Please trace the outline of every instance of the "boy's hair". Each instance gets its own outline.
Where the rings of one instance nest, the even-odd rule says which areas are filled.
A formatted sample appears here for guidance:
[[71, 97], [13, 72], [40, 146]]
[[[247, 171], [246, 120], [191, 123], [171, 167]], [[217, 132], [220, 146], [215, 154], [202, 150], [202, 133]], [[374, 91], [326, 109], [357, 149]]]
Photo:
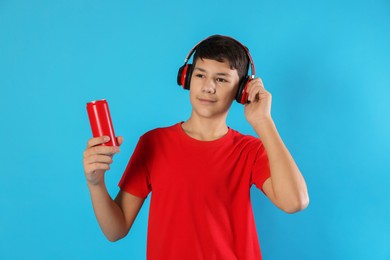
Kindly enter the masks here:
[[241, 80], [248, 75], [249, 62], [248, 55], [246, 51], [242, 45], [235, 40], [229, 37], [218, 35], [213, 35], [208, 38], [202, 42], [196, 47], [195, 52], [193, 59], [194, 66], [198, 58], [202, 59], [210, 59], [222, 62], [228, 61], [231, 69], [236, 69], [238, 73], [239, 79]]

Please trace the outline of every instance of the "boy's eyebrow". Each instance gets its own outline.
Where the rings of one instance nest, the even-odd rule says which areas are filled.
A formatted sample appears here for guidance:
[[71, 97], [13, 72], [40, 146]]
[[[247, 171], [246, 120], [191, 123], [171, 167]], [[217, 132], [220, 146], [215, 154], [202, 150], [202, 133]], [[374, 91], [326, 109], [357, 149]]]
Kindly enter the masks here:
[[207, 72], [205, 69], [197, 67], [195, 67], [194, 70], [200, 70], [202, 72]]
[[[232, 76], [228, 73], [219, 72], [220, 73], [216, 73], [218, 74], [216, 75], [229, 77]], [[195, 67], [194, 70], [198, 70], [202, 72], [208, 72], [204, 69], [199, 67]]]

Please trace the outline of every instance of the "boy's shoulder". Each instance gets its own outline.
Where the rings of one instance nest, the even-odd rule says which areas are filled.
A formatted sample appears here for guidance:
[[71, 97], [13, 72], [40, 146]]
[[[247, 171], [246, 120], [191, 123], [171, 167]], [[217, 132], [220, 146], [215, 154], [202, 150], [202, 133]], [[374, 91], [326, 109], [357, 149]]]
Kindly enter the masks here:
[[240, 131], [229, 127], [229, 129], [232, 133], [233, 136], [240, 139], [251, 140], [258, 140], [260, 139], [250, 134], [246, 133]]
[[176, 123], [173, 125], [162, 127], [155, 128], [151, 130], [148, 131], [142, 135], [142, 138], [149, 138], [160, 137], [163, 135], [175, 134], [178, 130], [178, 127], [180, 127], [181, 122], [177, 123]]

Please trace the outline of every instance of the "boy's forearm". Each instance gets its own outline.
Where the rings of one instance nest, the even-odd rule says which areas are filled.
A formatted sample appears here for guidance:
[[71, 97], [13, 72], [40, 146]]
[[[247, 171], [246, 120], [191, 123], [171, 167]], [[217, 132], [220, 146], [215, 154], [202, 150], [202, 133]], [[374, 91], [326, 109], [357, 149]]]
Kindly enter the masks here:
[[308, 195], [305, 181], [300, 171], [291, 155], [282, 140], [272, 119], [273, 118], [267, 118], [255, 125], [253, 125], [254, 129], [262, 141], [267, 153], [270, 165], [272, 185], [275, 197], [282, 206], [286, 207], [290, 207], [291, 204], [300, 206], [296, 207], [306, 207], [308, 202]]
[[108, 193], [108, 192], [104, 183], [97, 185], [88, 184], [95, 215], [102, 230], [108, 240], [113, 242], [118, 240], [125, 236], [127, 232], [126, 227], [124, 215], [121, 209], [113, 200]]

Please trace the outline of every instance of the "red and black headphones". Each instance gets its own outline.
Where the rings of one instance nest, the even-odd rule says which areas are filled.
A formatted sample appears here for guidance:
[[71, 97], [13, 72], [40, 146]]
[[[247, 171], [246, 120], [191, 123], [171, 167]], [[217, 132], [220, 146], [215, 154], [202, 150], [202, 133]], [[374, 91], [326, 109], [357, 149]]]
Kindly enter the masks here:
[[[178, 85], [183, 87], [185, 89], [190, 90], [190, 83], [193, 70], [193, 65], [188, 63], [190, 58], [195, 51], [198, 46], [204, 41], [212, 37], [219, 36], [221, 35], [213, 35], [201, 41], [193, 47], [187, 55], [184, 61], [184, 65], [180, 67], [178, 72], [177, 81]], [[246, 104], [248, 96], [246, 89], [249, 83], [255, 76], [256, 71], [253, 60], [249, 52], [248, 48], [238, 41], [231, 37], [223, 36], [230, 39], [234, 41], [243, 47], [251, 65], [251, 75], [247, 75], [244, 79], [240, 81], [240, 83], [235, 99], [238, 103], [242, 104]]]

